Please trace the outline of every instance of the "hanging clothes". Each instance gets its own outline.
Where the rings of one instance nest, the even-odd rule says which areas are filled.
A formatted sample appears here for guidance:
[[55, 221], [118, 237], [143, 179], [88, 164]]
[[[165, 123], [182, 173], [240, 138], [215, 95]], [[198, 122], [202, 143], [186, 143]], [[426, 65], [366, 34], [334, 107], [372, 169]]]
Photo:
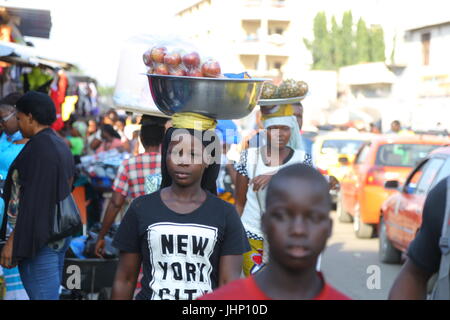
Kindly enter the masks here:
[[50, 90], [50, 86], [53, 80], [53, 76], [44, 71], [43, 69], [38, 67], [34, 67], [31, 72], [22, 75], [21, 79], [24, 85], [24, 91], [27, 92], [32, 90], [42, 92], [47, 94]]
[[55, 121], [51, 126], [54, 130], [59, 131], [64, 127], [64, 120], [62, 116], [62, 105], [65, 100], [68, 86], [68, 79], [64, 71], [60, 70], [58, 73], [58, 78], [55, 84], [57, 85], [52, 86], [50, 90], [50, 96], [55, 105], [57, 119]]
[[12, 28], [8, 25], [2, 24], [4, 25], [0, 25], [0, 40], [3, 41], [9, 42], [13, 42], [12, 33]]

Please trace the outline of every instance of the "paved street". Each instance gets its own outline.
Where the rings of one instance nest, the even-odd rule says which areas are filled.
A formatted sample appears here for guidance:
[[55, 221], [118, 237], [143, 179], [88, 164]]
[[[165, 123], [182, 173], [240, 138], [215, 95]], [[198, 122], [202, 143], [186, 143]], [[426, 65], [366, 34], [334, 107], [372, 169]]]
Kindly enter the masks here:
[[[357, 239], [353, 231], [353, 225], [340, 223], [336, 218], [335, 212], [332, 213], [334, 222], [333, 235], [329, 241], [327, 249], [322, 260], [322, 269], [329, 283], [353, 299], [378, 300], [387, 299], [388, 294], [392, 284], [401, 268], [401, 265], [390, 265], [380, 263], [378, 257], [378, 238], [368, 239]], [[367, 281], [374, 271], [368, 273], [367, 270], [371, 266], [378, 266], [380, 271], [380, 285], [379, 289], [368, 289], [367, 285]]]

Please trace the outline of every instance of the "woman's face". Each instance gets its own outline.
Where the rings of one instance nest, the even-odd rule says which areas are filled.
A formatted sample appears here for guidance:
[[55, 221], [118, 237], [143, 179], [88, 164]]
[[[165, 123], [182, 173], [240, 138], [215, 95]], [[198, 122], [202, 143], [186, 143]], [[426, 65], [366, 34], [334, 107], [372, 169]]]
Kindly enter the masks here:
[[15, 112], [9, 110], [1, 109], [0, 110], [0, 129], [4, 130], [8, 135], [11, 135], [15, 133], [19, 130], [19, 126], [17, 118]]
[[89, 120], [88, 125], [88, 132], [89, 134], [93, 134], [93, 133], [97, 132], [97, 125], [96, 121], [92, 120]]
[[77, 128], [73, 127], [71, 127], [70, 132], [71, 136], [74, 137], [80, 137], [81, 135]]
[[206, 161], [208, 160], [203, 157], [203, 146], [201, 141], [188, 133], [184, 133], [180, 134], [174, 134], [172, 137], [172, 141], [169, 145], [166, 161], [169, 174], [171, 177], [174, 184], [181, 186], [186, 187], [201, 183], [202, 177], [207, 166]]
[[34, 135], [35, 121], [33, 121], [33, 118], [31, 114], [27, 115], [27, 114], [21, 112], [17, 112], [16, 116], [17, 118], [19, 128], [22, 134], [25, 138], [30, 138]]
[[115, 124], [116, 130], [121, 131], [123, 131], [125, 127], [123, 123], [121, 122], [123, 121], [116, 121]]
[[267, 128], [267, 142], [268, 146], [275, 148], [282, 149], [286, 147], [289, 142], [291, 135], [291, 131], [290, 127], [281, 125], [275, 125]]

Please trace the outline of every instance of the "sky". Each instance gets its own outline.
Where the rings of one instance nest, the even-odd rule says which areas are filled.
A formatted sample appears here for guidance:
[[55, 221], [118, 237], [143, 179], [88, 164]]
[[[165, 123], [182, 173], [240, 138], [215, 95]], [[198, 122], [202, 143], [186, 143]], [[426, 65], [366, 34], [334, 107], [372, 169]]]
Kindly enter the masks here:
[[29, 38], [40, 52], [56, 59], [71, 62], [77, 64], [83, 72], [97, 79], [101, 85], [108, 86], [114, 85], [122, 45], [125, 40], [139, 33], [152, 33], [158, 30], [164, 29], [169, 18], [173, 15], [176, 4], [174, 0], [129, 0], [125, 1], [111, 0], [79, 0], [75, 1], [61, 0], [18, 1], [8, 0], [5, 5], [27, 5], [32, 8], [51, 9], [52, 25], [50, 39]]
[[[121, 49], [125, 40], [137, 34], [167, 33], [171, 30], [176, 30], [171, 18], [179, 7], [193, 2], [193, 0], [128, 0], [124, 1], [112, 0], [0, 0], [0, 4], [11, 5], [24, 5], [28, 7], [47, 9], [51, 10], [52, 20], [52, 28], [50, 36], [50, 40], [34, 38], [30, 39], [39, 51], [56, 59], [66, 61], [77, 64], [84, 73], [97, 79], [102, 86], [113, 86], [115, 82]], [[370, 4], [364, 14], [370, 22], [396, 27], [403, 25], [418, 23], [426, 17], [425, 11], [436, 13], [442, 12], [445, 19], [450, 20], [449, 0], [426, 0], [428, 5], [424, 8], [424, 2], [420, 0], [318, 0], [312, 2], [301, 0], [296, 0], [301, 8], [307, 4], [309, 9], [326, 10], [333, 13], [345, 6], [349, 9], [361, 6], [362, 2]]]

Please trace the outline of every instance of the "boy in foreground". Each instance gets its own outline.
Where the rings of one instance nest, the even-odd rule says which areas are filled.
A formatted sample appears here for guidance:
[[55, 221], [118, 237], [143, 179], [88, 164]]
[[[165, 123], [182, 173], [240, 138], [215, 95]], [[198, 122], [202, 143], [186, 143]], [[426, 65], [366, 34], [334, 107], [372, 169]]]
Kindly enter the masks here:
[[235, 281], [213, 292], [202, 297], [201, 300], [268, 300], [272, 299], [289, 300], [349, 300], [349, 298], [327, 284], [322, 274], [316, 271], [317, 260], [321, 252], [325, 249], [326, 243], [332, 232], [332, 221], [330, 217], [331, 205], [328, 181], [315, 169], [303, 164], [295, 164], [279, 171], [272, 179], [268, 187], [266, 201], [266, 211], [262, 218], [262, 227], [268, 239], [270, 256], [269, 263], [266, 267], [256, 274], [247, 278]]

